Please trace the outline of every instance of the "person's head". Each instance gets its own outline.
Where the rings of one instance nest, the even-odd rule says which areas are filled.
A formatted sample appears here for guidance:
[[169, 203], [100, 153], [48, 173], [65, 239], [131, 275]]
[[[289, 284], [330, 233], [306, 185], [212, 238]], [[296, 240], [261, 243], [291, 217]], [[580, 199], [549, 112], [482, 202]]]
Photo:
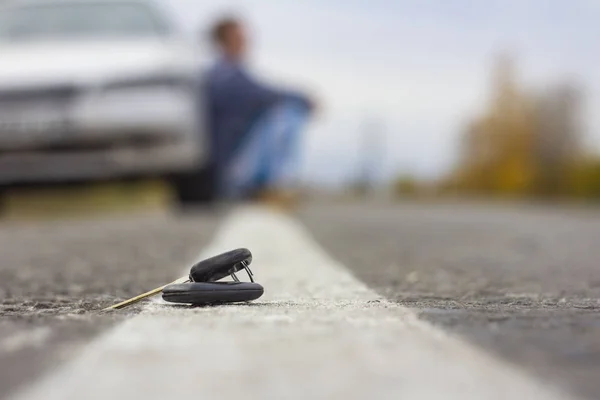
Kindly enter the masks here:
[[246, 36], [244, 30], [243, 24], [240, 20], [233, 17], [228, 17], [219, 20], [214, 24], [211, 33], [211, 37], [213, 42], [226, 57], [236, 60], [240, 60], [244, 57], [246, 50]]

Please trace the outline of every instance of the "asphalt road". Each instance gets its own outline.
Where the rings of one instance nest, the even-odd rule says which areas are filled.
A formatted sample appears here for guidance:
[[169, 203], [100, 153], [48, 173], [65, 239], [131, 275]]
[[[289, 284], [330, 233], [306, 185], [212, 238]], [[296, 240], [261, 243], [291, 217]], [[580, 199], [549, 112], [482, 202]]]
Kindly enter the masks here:
[[197, 213], [191, 218], [187, 215], [141, 215], [123, 218], [118, 216], [66, 222], [13, 223], [0, 225], [0, 361], [0, 398], [33, 381], [42, 374], [68, 359], [100, 332], [136, 314], [140, 308], [139, 303], [117, 313], [98, 313], [103, 308], [172, 281], [180, 273], [185, 265], [195, 260], [202, 247], [210, 240], [219, 220], [219, 215]]
[[600, 212], [527, 207], [494, 207], [445, 205], [402, 205], [398, 206], [374, 206], [314, 207], [303, 213], [302, 219], [322, 245], [349, 268], [359, 278], [385, 296], [417, 311], [420, 317], [459, 335], [489, 351], [547, 380], [561, 384], [573, 393], [592, 399], [600, 399], [600, 267]]
[[[600, 398], [600, 327], [600, 212], [549, 209], [436, 205], [389, 205], [307, 206], [298, 216], [322, 246], [351, 270], [353, 274], [386, 297], [416, 310], [421, 317], [463, 337], [490, 352], [590, 399]], [[72, 355], [101, 331], [137, 313], [139, 306], [110, 316], [97, 314], [100, 308], [169, 281], [197, 256], [202, 246], [210, 240], [222, 216], [200, 212], [183, 216], [155, 215], [60, 223], [0, 224], [0, 397], [35, 379]]]

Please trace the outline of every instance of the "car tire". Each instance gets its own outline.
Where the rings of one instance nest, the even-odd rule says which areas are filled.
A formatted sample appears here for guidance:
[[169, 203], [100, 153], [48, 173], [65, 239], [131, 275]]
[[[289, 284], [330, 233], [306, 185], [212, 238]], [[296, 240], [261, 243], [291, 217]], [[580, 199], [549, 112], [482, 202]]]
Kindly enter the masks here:
[[2, 187], [0, 187], [0, 218], [4, 217], [5, 215], [8, 211], [8, 207], [7, 192], [6, 188]]
[[179, 207], [190, 207], [204, 205], [208, 205], [212, 203], [216, 200], [216, 187], [214, 174], [212, 168], [208, 167], [204, 167], [199, 169], [178, 174], [174, 176], [170, 179], [172, 185], [175, 193], [175, 198]]

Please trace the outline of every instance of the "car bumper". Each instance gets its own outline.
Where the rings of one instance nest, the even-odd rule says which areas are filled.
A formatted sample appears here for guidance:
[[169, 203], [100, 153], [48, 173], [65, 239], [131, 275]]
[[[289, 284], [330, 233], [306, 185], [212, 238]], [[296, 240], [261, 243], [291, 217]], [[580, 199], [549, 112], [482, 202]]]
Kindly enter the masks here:
[[52, 182], [78, 180], [84, 180], [107, 179], [130, 176], [153, 176], [186, 171], [199, 167], [202, 163], [203, 155], [196, 146], [192, 146], [188, 143], [167, 144], [132, 148], [114, 148], [95, 150], [36, 152], [25, 152], [0, 154], [0, 185], [33, 182]]

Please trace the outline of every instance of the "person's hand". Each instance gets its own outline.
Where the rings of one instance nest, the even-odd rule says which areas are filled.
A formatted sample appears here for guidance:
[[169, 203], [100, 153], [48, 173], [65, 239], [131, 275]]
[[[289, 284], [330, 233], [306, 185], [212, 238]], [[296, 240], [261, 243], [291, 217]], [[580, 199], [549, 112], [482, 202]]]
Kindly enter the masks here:
[[319, 113], [320, 109], [321, 109], [320, 104], [316, 99], [315, 97], [308, 97], [308, 102], [309, 110], [311, 114], [315, 114]]

